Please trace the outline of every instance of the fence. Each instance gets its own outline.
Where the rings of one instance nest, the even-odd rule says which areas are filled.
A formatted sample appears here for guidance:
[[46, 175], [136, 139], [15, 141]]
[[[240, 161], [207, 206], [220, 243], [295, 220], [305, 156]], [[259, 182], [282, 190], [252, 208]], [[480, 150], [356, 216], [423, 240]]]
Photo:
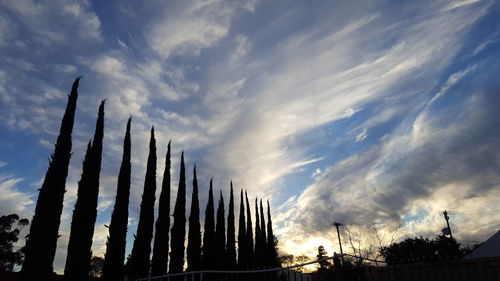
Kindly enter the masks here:
[[[297, 265], [280, 268], [266, 269], [243, 271], [223, 271], [211, 270], [195, 271], [163, 275], [139, 279], [136, 281], [234, 281], [317, 281], [336, 280], [340, 281], [349, 280], [362, 280], [364, 272], [358, 270], [355, 272], [351, 270], [330, 270], [332, 269], [316, 270], [326, 263], [334, 264], [336, 260], [340, 260], [340, 254], [333, 257], [329, 257]], [[376, 262], [384, 263], [382, 260]], [[350, 256], [345, 253], [344, 256]]]
[[500, 280], [500, 258], [478, 259], [441, 262], [422, 264], [394, 266], [380, 267], [366, 267], [365, 270], [366, 281], [496, 281]]
[[[500, 281], [500, 258], [489, 259], [463, 260], [422, 264], [391, 266], [380, 266], [366, 265], [354, 267], [341, 267], [338, 262], [340, 255], [334, 256], [297, 265], [281, 268], [244, 271], [222, 271], [210, 270], [187, 272], [138, 279], [137, 281], [257, 281], [371, 281]], [[323, 269], [312, 271], [311, 268], [320, 268], [321, 263], [333, 261], [333, 268]], [[386, 262], [364, 259], [370, 262], [384, 263]], [[358, 259], [352, 255], [343, 254], [348, 257]]]

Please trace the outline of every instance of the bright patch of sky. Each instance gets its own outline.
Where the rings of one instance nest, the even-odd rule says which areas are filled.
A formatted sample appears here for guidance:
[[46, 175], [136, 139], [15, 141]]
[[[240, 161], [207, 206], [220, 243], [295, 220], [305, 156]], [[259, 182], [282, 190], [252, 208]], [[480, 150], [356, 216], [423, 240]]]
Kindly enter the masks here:
[[213, 175], [216, 188], [228, 193], [231, 178], [236, 190], [247, 189], [250, 195], [270, 200], [281, 252], [313, 255], [320, 243], [331, 253], [338, 250], [333, 222], [342, 221], [354, 233], [373, 233], [373, 228], [391, 238], [397, 229], [398, 237], [419, 235], [436, 236], [444, 226], [441, 210], [450, 209], [452, 230], [459, 240], [483, 240], [499, 229], [500, 151], [499, 108], [500, 7], [497, 1], [245, 1], [148, 1], [147, 5], [140, 1], [0, 0], [0, 131], [0, 204], [2, 214], [14, 212], [30, 219], [55, 140], [71, 83], [76, 76], [83, 75], [73, 137], [73, 149], [55, 267], [60, 273], [64, 264], [71, 217], [86, 143], [91, 138], [100, 100], [107, 98], [104, 149], [98, 216], [92, 253], [102, 256], [114, 199], [125, 126], [128, 117], [132, 115], [133, 171], [128, 239], [129, 252], [135, 230], [143, 184], [150, 126], [156, 127], [158, 150], [158, 184], [161, 182], [167, 143], [171, 138], [173, 151], [173, 196], [176, 192], [180, 151], [185, 150], [190, 184], [192, 164], [197, 163], [201, 205], [205, 207], [209, 180]]

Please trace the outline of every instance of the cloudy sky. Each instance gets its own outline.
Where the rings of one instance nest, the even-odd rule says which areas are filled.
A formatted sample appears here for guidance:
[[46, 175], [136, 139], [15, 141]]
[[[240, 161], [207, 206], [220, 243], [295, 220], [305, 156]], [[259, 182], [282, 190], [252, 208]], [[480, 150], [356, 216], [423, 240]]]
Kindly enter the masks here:
[[495, 1], [382, 1], [222, 1], [142, 1], [0, 0], [0, 214], [16, 213], [31, 218], [69, 92], [74, 78], [83, 74], [73, 136], [73, 150], [55, 266], [61, 273], [65, 259], [70, 223], [86, 142], [91, 138], [100, 101], [107, 98], [103, 164], [98, 212], [93, 251], [102, 256], [115, 194], [125, 126], [128, 117], [133, 115], [132, 134], [133, 165], [128, 252], [136, 226], [145, 170], [149, 129], [156, 126], [159, 163], [157, 181], [161, 182], [167, 143], [173, 140], [173, 194], [175, 198], [181, 149], [186, 152], [189, 183], [194, 162], [198, 167], [201, 205], [205, 207], [209, 180], [213, 175], [216, 190], [221, 189], [227, 196], [231, 178], [237, 191], [246, 188], [251, 196], [270, 200], [281, 253], [314, 254], [320, 244], [330, 253], [338, 250], [333, 222], [337, 220], [349, 226], [340, 228], [345, 238], [350, 234], [365, 244], [376, 231], [386, 241], [394, 235], [398, 237], [421, 235], [434, 237], [445, 225], [441, 212], [449, 209], [452, 230], [459, 241], [482, 241], [500, 228], [500, 53], [500, 5]]

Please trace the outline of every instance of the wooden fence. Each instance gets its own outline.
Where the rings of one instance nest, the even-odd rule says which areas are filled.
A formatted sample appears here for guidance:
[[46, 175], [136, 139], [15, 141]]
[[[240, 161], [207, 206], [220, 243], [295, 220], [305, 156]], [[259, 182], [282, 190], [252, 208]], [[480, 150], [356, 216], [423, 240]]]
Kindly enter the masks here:
[[492, 259], [480, 259], [464, 260], [444, 262], [438, 262], [426, 264], [405, 265], [397, 266], [375, 267], [365, 267], [365, 280], [368, 281], [500, 281], [500, 258], [494, 258]]

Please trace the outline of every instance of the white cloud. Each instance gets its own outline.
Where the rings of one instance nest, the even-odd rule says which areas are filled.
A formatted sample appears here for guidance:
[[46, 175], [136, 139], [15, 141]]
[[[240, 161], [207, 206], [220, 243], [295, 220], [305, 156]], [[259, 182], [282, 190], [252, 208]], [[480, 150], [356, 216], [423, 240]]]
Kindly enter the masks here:
[[[16, 187], [23, 179], [4, 174], [0, 174], [0, 214], [8, 214], [15, 213], [23, 217], [30, 218], [28, 210], [29, 207], [33, 202], [31, 198], [31, 194], [26, 193], [21, 191]], [[2, 164], [6, 164], [3, 161]]]
[[8, 44], [9, 44], [11, 38], [13, 38], [17, 32], [16, 29], [17, 29], [15, 24], [9, 20], [8, 16], [4, 13], [0, 11], [0, 47], [4, 46]]
[[322, 173], [321, 169], [320, 168], [316, 168], [315, 170], [311, 175], [312, 178], [314, 178]]
[[217, 42], [228, 34], [230, 19], [235, 12], [236, 7], [225, 1], [187, 1], [175, 7], [167, 7], [164, 15], [158, 21], [154, 23], [147, 37], [152, 49], [156, 52], [164, 59], [172, 55], [178, 55], [197, 56], [203, 48], [214, 46]]
[[440, 98], [452, 87], [460, 80], [471, 72], [475, 70], [476, 66], [477, 65], [473, 65], [464, 70], [454, 73], [448, 77], [447, 81], [445, 83], [441, 88], [439, 92], [429, 101], [428, 105], [430, 105]]
[[[61, 43], [67, 40], [74, 41], [76, 31], [83, 39], [91, 39], [101, 41], [100, 28], [100, 21], [96, 14], [90, 11], [90, 5], [87, 1], [65, 0], [52, 0], [41, 3], [36, 3], [30, 0], [5, 0], [0, 4], [16, 16], [20, 22], [21, 22], [35, 34], [34, 41], [38, 41], [46, 46], [50, 46], [55, 43]], [[58, 20], [65, 23], [63, 25], [53, 24]]]
[[364, 141], [362, 140], [366, 139], [367, 135], [367, 130], [368, 129], [364, 128], [356, 135], [355, 141], [357, 142]]
[[235, 49], [231, 56], [230, 60], [234, 62], [244, 57], [250, 52], [252, 45], [248, 38], [248, 37], [245, 36], [240, 34], [234, 38]]
[[102, 212], [106, 211], [109, 207], [113, 205], [114, 201], [112, 200], [100, 200], [98, 206], [97, 205], [97, 210], [98, 212]]
[[66, 73], [73, 73], [73, 74], [77, 72], [77, 67], [73, 65], [69, 64], [59, 64], [55, 66], [56, 71]]
[[472, 4], [480, 2], [480, 0], [465, 0], [461, 1], [453, 1], [443, 8], [442, 10], [446, 12], [457, 8], [465, 7]]

